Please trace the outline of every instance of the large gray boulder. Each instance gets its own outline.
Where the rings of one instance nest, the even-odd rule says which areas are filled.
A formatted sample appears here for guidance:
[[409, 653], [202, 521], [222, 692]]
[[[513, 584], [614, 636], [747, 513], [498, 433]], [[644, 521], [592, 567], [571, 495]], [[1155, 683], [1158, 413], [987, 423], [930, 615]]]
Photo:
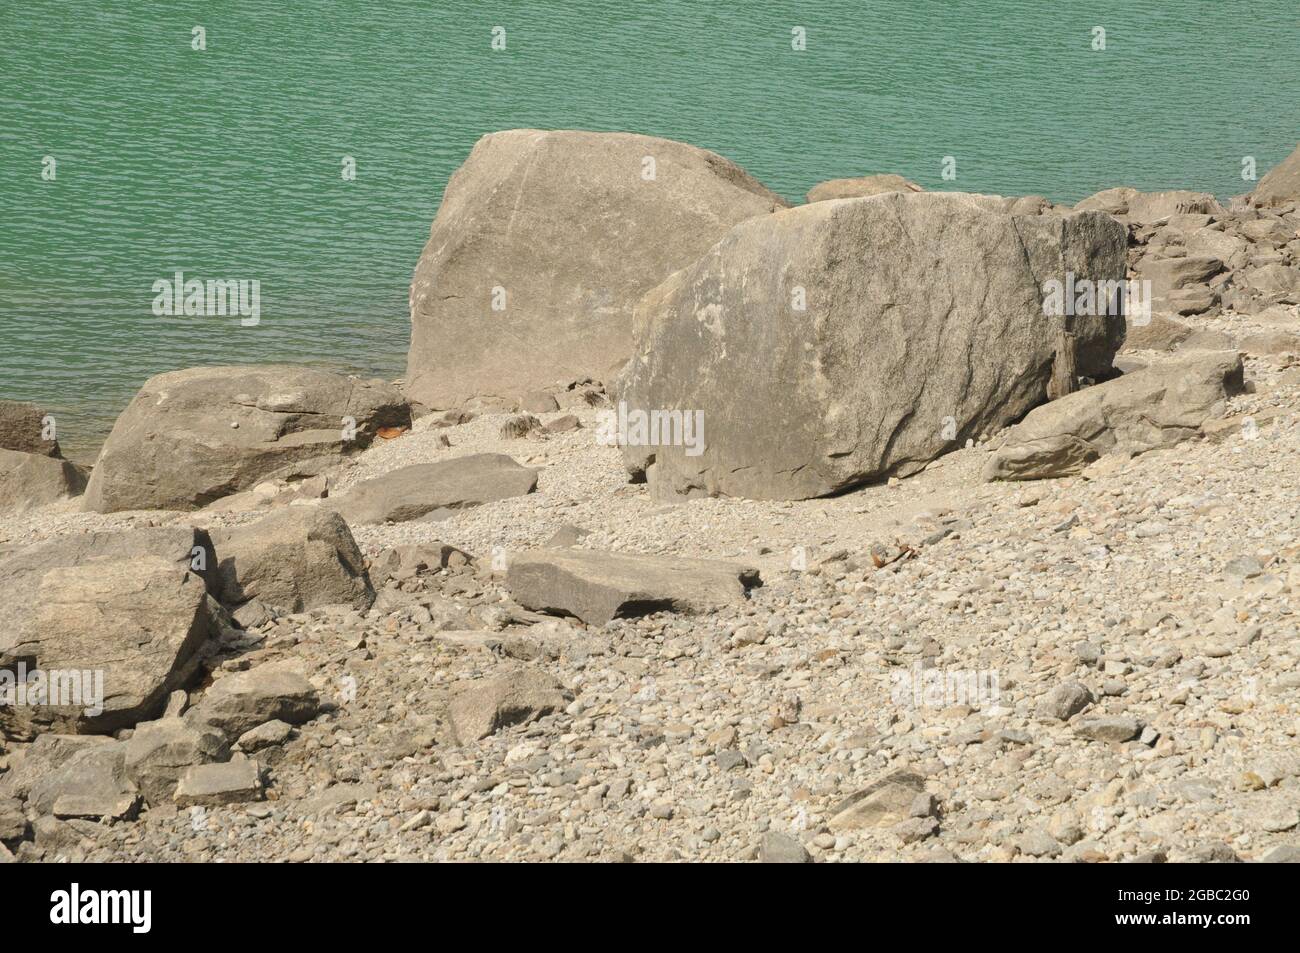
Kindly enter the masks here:
[[0, 734], [23, 739], [50, 731], [74, 733], [107, 733], [159, 714], [170, 692], [189, 683], [198, 667], [200, 647], [223, 625], [224, 611], [208, 593], [213, 556], [207, 534], [189, 527], [78, 535], [26, 548], [0, 559], [0, 669], [42, 673], [47, 694], [33, 695], [28, 685], [25, 704], [0, 706]]
[[78, 496], [84, 491], [88, 480], [84, 469], [68, 461], [47, 455], [4, 449], [0, 449], [0, 512], [19, 512]]
[[1259, 206], [1279, 206], [1291, 204], [1300, 204], [1300, 145], [1290, 155], [1261, 178], [1252, 194], [1252, 201]]
[[196, 368], [160, 374], [149, 380], [117, 421], [100, 454], [86, 490], [86, 507], [99, 512], [144, 509], [192, 510], [271, 478], [294, 479], [312, 476], [369, 445], [380, 428], [411, 426], [410, 408], [398, 390], [380, 381], [367, 381], [305, 367], [268, 365]]
[[[884, 477], [914, 473], [945, 451], [1011, 423], [1045, 400], [1055, 361], [1061, 319], [1044, 316], [1048, 281], [1124, 281], [1126, 231], [1103, 212], [1012, 215], [1001, 197], [948, 193], [894, 193], [867, 198], [820, 202], [740, 224], [693, 266], [678, 273], [644, 297], [637, 311], [637, 351], [618, 384], [619, 441], [629, 470], [647, 479], [656, 497], [715, 495], [767, 499], [800, 499], [826, 495]], [[1106, 376], [1125, 332], [1122, 315], [1075, 316], [1076, 368], [1079, 375]], [[632, 417], [667, 410], [683, 410], [702, 426], [703, 440], [690, 443], [662, 430], [639, 434]]]
[[0, 449], [18, 451], [56, 457], [61, 456], [58, 440], [45, 440], [47, 429], [45, 425], [47, 414], [42, 408], [30, 403], [8, 400], [0, 400]]
[[505, 454], [476, 454], [431, 463], [409, 465], [358, 484], [331, 502], [352, 525], [410, 521], [429, 515], [477, 506], [489, 502], [533, 493], [537, 485], [538, 471], [520, 465]]
[[321, 606], [346, 603], [361, 611], [369, 608], [375, 597], [360, 551], [346, 522], [338, 513], [316, 507], [290, 507], [253, 523], [211, 532], [218, 559], [218, 598], [230, 608], [252, 600], [293, 613], [313, 609]]
[[529, 609], [574, 616], [591, 625], [602, 625], [617, 617], [669, 610], [686, 613], [705, 613], [729, 604], [744, 603], [748, 589], [761, 583], [757, 569], [721, 560], [627, 554], [573, 549], [534, 550], [509, 557], [506, 583], [516, 601]]
[[412, 333], [406, 388], [413, 398], [432, 408], [452, 407], [475, 397], [518, 397], [564, 379], [607, 378], [631, 353], [631, 312], [640, 295], [697, 258], [736, 223], [788, 205], [737, 166], [719, 155], [681, 143], [634, 134], [520, 129], [483, 137], [449, 182], [414, 277], [410, 295]]
[[1109, 452], [1123, 451], [1135, 454], [1173, 445], [1194, 435], [1208, 419], [1222, 414], [1227, 398], [1243, 390], [1243, 369], [1240, 354], [1235, 351], [1201, 351], [1094, 386], [1039, 407], [1006, 433], [1004, 443], [986, 465], [986, 480], [1020, 480], [1067, 476], [1080, 472], [1088, 463]]

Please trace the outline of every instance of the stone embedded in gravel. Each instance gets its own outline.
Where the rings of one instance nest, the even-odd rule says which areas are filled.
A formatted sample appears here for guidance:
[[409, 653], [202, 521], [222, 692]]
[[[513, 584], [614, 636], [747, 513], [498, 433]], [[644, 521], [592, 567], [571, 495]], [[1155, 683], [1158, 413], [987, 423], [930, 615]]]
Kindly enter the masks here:
[[1227, 399], [1244, 389], [1240, 354], [1229, 352], [1199, 352], [1078, 391], [1033, 410], [1022, 422], [1007, 430], [1003, 446], [990, 459], [983, 474], [987, 480], [1053, 478], [1079, 473], [1086, 464], [1086, 455], [1076, 448], [1063, 454], [1063, 441], [1073, 448], [1080, 441], [1090, 446], [1098, 455], [1117, 450], [1139, 453], [1172, 445], [1195, 435], [1200, 427], [1215, 414], [1221, 415]]
[[48, 430], [46, 426], [47, 413], [42, 408], [30, 403], [0, 399], [0, 449], [42, 455], [50, 457], [62, 457], [57, 440], [45, 440]]
[[263, 800], [265, 795], [260, 775], [260, 768], [256, 761], [241, 758], [227, 762], [197, 765], [186, 770], [175, 789], [174, 802], [181, 809], [198, 806], [209, 807]]
[[563, 433], [581, 429], [581, 424], [577, 416], [572, 414], [566, 414], [548, 421], [544, 425], [544, 430], [549, 433]]
[[829, 824], [831, 831], [843, 831], [876, 828], [892, 827], [909, 818], [915, 798], [924, 792], [924, 777], [910, 771], [900, 770], [889, 773], [846, 799], [831, 810]]
[[759, 863], [802, 864], [814, 863], [812, 856], [798, 840], [787, 834], [769, 831], [763, 835], [759, 848]]
[[358, 610], [368, 609], [375, 599], [362, 555], [345, 520], [329, 509], [294, 507], [267, 516], [253, 523], [211, 532], [218, 559], [219, 599], [228, 606], [237, 606], [252, 600], [293, 613], [328, 605], [347, 604]]
[[[1057, 345], [1056, 321], [1044, 316], [1044, 283], [1049, 279], [1123, 282], [1125, 235], [1120, 223], [1098, 212], [1040, 215], [1008, 214], [1000, 196], [911, 192], [807, 205], [738, 225], [704, 257], [647, 294], [637, 306], [637, 347], [617, 383], [619, 442], [630, 473], [643, 476], [655, 498], [712, 496], [798, 500], [835, 493], [884, 476], [909, 476], [963, 442], [1006, 426], [1046, 399]], [[1077, 373], [1097, 377], [1109, 372], [1125, 328], [1119, 315], [1076, 316]]]
[[507, 440], [524, 438], [543, 429], [540, 419], [529, 413], [525, 413], [507, 419], [501, 426], [498, 432], [500, 439]]
[[1142, 732], [1143, 726], [1142, 722], [1135, 718], [1122, 716], [1113, 716], [1082, 721], [1074, 727], [1076, 734], [1089, 740], [1112, 743], [1123, 743], [1133, 740]]
[[627, 554], [575, 549], [529, 551], [509, 557], [506, 584], [517, 602], [530, 609], [574, 616], [591, 625], [602, 625], [615, 618], [668, 610], [686, 613], [708, 612], [721, 606], [744, 603], [747, 590], [762, 583], [756, 569], [736, 563], [713, 560]]
[[1300, 863], [1300, 846], [1285, 844], [1274, 847], [1261, 857], [1260, 861], [1266, 863]]
[[220, 731], [206, 726], [192, 724], [180, 718], [166, 718], [139, 724], [125, 744], [124, 764], [127, 775], [133, 781], [148, 804], [154, 806], [170, 803], [180, 777], [190, 766], [228, 760], [230, 751], [226, 739]]
[[[416, 400], [439, 410], [479, 397], [511, 397], [551, 387], [556, 381], [590, 377], [605, 379], [632, 351], [632, 309], [641, 294], [697, 259], [735, 223], [788, 206], [786, 202], [722, 156], [684, 143], [628, 133], [515, 129], [485, 135], [450, 180], [412, 280], [410, 295], [412, 330], [406, 388]], [[657, 171], [650, 183], [642, 176], [648, 161]]]
[[1040, 829], [1034, 829], [1026, 832], [1016, 839], [1016, 847], [1023, 854], [1033, 857], [1053, 857], [1061, 853], [1061, 846], [1047, 833]]
[[237, 741], [237, 745], [240, 750], [249, 753], [253, 753], [268, 747], [282, 744], [289, 739], [293, 731], [293, 726], [285, 722], [277, 720], [267, 722], [240, 735]]
[[353, 525], [409, 521], [442, 511], [452, 511], [531, 493], [536, 489], [538, 472], [520, 465], [505, 454], [476, 454], [430, 463], [407, 466], [355, 485], [334, 502], [335, 508]]
[[0, 449], [0, 512], [20, 512], [78, 496], [84, 491], [87, 479], [84, 469], [68, 461], [45, 455]]
[[[0, 706], [0, 732], [11, 737], [29, 737], [47, 731], [108, 733], [159, 713], [171, 691], [186, 685], [198, 667], [198, 650], [218, 629], [224, 612], [207, 593], [211, 551], [206, 533], [186, 528], [141, 530], [70, 537], [26, 548], [0, 559], [0, 665], [60, 673], [40, 703]], [[199, 562], [206, 568], [191, 571]]]
[[248, 671], [226, 676], [215, 681], [198, 704], [185, 715], [186, 719], [195, 724], [213, 726], [224, 732], [227, 739], [234, 741], [247, 732], [269, 721], [278, 720], [293, 725], [302, 724], [316, 717], [320, 710], [320, 700], [316, 689], [290, 662], [264, 663]]
[[382, 427], [410, 427], [410, 409], [400, 392], [382, 381], [367, 381], [300, 366], [264, 365], [192, 368], [151, 377], [117, 421], [100, 454], [86, 490], [86, 507], [101, 513], [135, 509], [193, 510], [269, 479], [311, 477], [368, 446]]
[[1058, 686], [1042, 699], [1037, 709], [1041, 716], [1063, 721], [1082, 711], [1093, 702], [1093, 696], [1088, 688], [1077, 682], [1069, 682]]
[[564, 707], [572, 697], [553, 676], [532, 666], [523, 666], [499, 676], [468, 681], [453, 688], [449, 710], [455, 734], [462, 743], [480, 740], [506, 727], [528, 723]]
[[94, 816], [115, 817], [132, 810], [132, 805], [138, 802], [138, 790], [127, 774], [124, 761], [125, 745], [121, 741], [87, 747], [77, 752], [57, 769], [39, 779], [31, 788], [27, 797], [28, 809], [38, 814], [52, 814], [60, 798], [66, 798], [67, 816], [88, 817]]

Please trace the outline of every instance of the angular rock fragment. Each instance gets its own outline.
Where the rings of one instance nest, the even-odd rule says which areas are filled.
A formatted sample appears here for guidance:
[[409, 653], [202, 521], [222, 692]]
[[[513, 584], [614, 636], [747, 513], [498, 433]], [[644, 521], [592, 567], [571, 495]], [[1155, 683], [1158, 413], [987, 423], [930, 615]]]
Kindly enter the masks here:
[[293, 725], [302, 724], [316, 717], [320, 710], [320, 700], [317, 691], [307, 679], [288, 663], [265, 663], [245, 672], [229, 675], [214, 682], [199, 703], [186, 714], [186, 719], [196, 725], [210, 725], [223, 731], [228, 740], [233, 741], [252, 729], [269, 721], [278, 720]]
[[479, 740], [503, 728], [533, 721], [563, 707], [572, 696], [550, 675], [536, 668], [525, 666], [501, 676], [468, 682], [454, 690], [449, 706], [454, 731], [462, 743]]
[[0, 512], [19, 512], [78, 496], [84, 491], [87, 479], [85, 470], [71, 462], [44, 455], [0, 449]]
[[152, 806], [170, 803], [181, 775], [193, 765], [224, 761], [229, 758], [229, 746], [221, 731], [205, 726], [192, 724], [181, 718], [165, 718], [161, 720], [139, 724], [124, 746], [124, 765], [126, 774], [133, 781], [148, 804]]
[[924, 793], [924, 779], [914, 772], [899, 770], [888, 774], [844, 800], [830, 812], [829, 828], [834, 831], [892, 827], [907, 819], [911, 814], [911, 807], [917, 796]]
[[476, 506], [496, 500], [525, 495], [534, 491], [537, 483], [537, 470], [521, 466], [505, 454], [476, 454], [432, 463], [407, 466], [357, 484], [336, 500], [336, 508], [351, 525], [409, 521], [433, 514]]
[[255, 761], [241, 758], [227, 762], [196, 765], [186, 770], [175, 789], [174, 802], [181, 809], [199, 806], [210, 807], [264, 800], [265, 795], [259, 764]]
[[362, 612], [374, 602], [374, 595], [362, 555], [345, 520], [332, 510], [313, 507], [288, 509], [268, 516], [254, 523], [223, 530], [214, 530], [212, 535], [219, 561], [217, 570], [220, 600], [230, 607], [253, 600], [294, 613], [332, 604], [347, 604]]
[[589, 624], [602, 625], [616, 617], [639, 615], [657, 611], [704, 613], [724, 605], [743, 603], [748, 589], [761, 583], [757, 569], [719, 560], [637, 555], [573, 549], [527, 551], [510, 557], [505, 581], [516, 601], [530, 609], [574, 616]]

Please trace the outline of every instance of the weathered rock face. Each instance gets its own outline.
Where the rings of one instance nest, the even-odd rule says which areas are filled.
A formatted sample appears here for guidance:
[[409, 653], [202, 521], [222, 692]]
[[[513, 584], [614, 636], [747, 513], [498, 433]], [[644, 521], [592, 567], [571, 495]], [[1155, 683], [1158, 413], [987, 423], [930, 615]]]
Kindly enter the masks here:
[[292, 725], [301, 724], [314, 718], [320, 711], [319, 695], [312, 685], [297, 669], [283, 663], [268, 663], [244, 672], [218, 679], [208, 690], [201, 701], [184, 716], [194, 726], [210, 726], [223, 732], [228, 740], [233, 742], [246, 732], [269, 721], [276, 720]]
[[1152, 193], [1135, 193], [1128, 199], [1126, 216], [1131, 222], [1143, 224], [1153, 223], [1179, 215], [1193, 213], [1217, 215], [1223, 213], [1224, 209], [1212, 194], [1182, 190]]
[[0, 449], [0, 512], [18, 512], [81, 495], [86, 486], [87, 478], [84, 470], [71, 462], [42, 454]]
[[149, 380], [117, 421], [100, 454], [86, 491], [86, 507], [99, 512], [144, 509], [192, 510], [271, 478], [295, 479], [313, 476], [345, 456], [368, 447], [379, 428], [410, 426], [410, 409], [400, 392], [383, 382], [361, 380], [303, 367], [270, 365], [197, 368], [161, 374]]
[[479, 740], [503, 728], [518, 724], [528, 723], [562, 708], [572, 697], [557, 680], [542, 670], [529, 666], [523, 666], [498, 677], [467, 682], [454, 690], [449, 705], [449, 712], [457, 738], [463, 743]]
[[1300, 202], [1300, 146], [1288, 156], [1288, 157], [1262, 177], [1252, 195], [1255, 204], [1261, 206], [1277, 206]]
[[747, 590], [760, 582], [757, 570], [727, 561], [623, 554], [574, 549], [535, 550], [510, 557], [506, 582], [516, 601], [529, 608], [575, 616], [588, 624], [601, 625], [616, 617], [666, 610], [690, 613], [706, 612], [719, 606], [743, 602]]
[[[1045, 400], [1054, 361], [1059, 320], [1044, 316], [1044, 285], [1050, 280], [1124, 281], [1126, 235], [1122, 226], [1104, 213], [1010, 215], [1002, 198], [948, 193], [896, 193], [869, 198], [816, 203], [738, 225], [699, 261], [648, 294], [637, 308], [637, 352], [620, 379], [618, 399], [630, 416], [618, 436], [630, 471], [645, 474], [656, 497], [719, 495], [766, 499], [799, 499], [821, 496], [890, 475], [907, 475], [968, 438], [999, 429]], [[1075, 316], [1078, 374], [1104, 377], [1125, 332], [1122, 316]], [[630, 413], [683, 409], [702, 425], [702, 447], [658, 430], [637, 441]]]
[[29, 547], [0, 560], [0, 667], [44, 673], [48, 693], [36, 698], [27, 690], [27, 703], [0, 707], [0, 734], [26, 739], [46, 731], [109, 732], [159, 713], [169, 693], [189, 682], [198, 664], [198, 648], [217, 630], [224, 612], [207, 591], [213, 554], [206, 533], [190, 529], [151, 529], [117, 533], [88, 534]]
[[364, 559], [346, 522], [335, 512], [315, 507], [292, 507], [247, 525], [212, 533], [219, 561], [218, 570], [219, 599], [228, 606], [237, 606], [254, 599], [293, 613], [328, 605], [345, 603], [364, 611], [374, 602], [374, 593], [364, 565]]
[[178, 717], [171, 717], [138, 725], [124, 748], [124, 765], [126, 773], [150, 806], [170, 803], [178, 782], [187, 769], [194, 765], [224, 761], [229, 758], [229, 747], [223, 734], [214, 728], [193, 725]]
[[434, 513], [473, 507], [495, 500], [524, 495], [535, 491], [539, 471], [518, 465], [510, 456], [502, 454], [476, 454], [427, 464], [417, 464], [401, 468], [356, 485], [337, 499], [334, 506], [353, 525], [409, 521]]
[[807, 203], [844, 198], [865, 197], [893, 192], [918, 192], [923, 190], [920, 186], [896, 174], [879, 174], [864, 177], [836, 179], [820, 183], [809, 190], [806, 196]]
[[1221, 407], [1226, 398], [1243, 390], [1243, 367], [1238, 352], [1194, 352], [1180, 360], [1151, 367], [1064, 397], [1034, 410], [1019, 424], [1007, 431], [1004, 446], [991, 458], [985, 472], [986, 480], [1037, 479], [1075, 474], [1097, 457], [1113, 450], [1137, 453], [1172, 445], [1191, 436]]
[[45, 440], [46, 411], [33, 404], [8, 400], [0, 400], [0, 449], [57, 457], [61, 455], [57, 440]]
[[475, 397], [517, 397], [561, 380], [591, 376], [604, 381], [631, 352], [631, 309], [640, 295], [694, 260], [736, 223], [788, 205], [734, 164], [715, 154], [682, 143], [632, 134], [565, 131], [512, 130], [484, 136], [450, 180], [412, 283], [410, 300], [413, 331], [406, 387], [413, 398], [434, 409], [454, 406]]

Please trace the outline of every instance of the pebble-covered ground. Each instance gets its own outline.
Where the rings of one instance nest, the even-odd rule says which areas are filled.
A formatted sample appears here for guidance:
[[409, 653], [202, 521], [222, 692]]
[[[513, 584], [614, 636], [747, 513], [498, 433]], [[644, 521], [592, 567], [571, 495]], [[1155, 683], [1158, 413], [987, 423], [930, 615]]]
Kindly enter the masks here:
[[[358, 544], [372, 560], [396, 544], [441, 541], [472, 554], [474, 564], [387, 583], [369, 612], [327, 608], [274, 620], [213, 663], [235, 672], [271, 659], [293, 662], [328, 699], [326, 712], [259, 756], [268, 770], [266, 801], [191, 811], [154, 807], [132, 822], [66, 821], [39, 831], [31, 860], [741, 860], [802, 847], [817, 861], [1200, 860], [1294, 856], [1300, 845], [1300, 369], [1276, 356], [1246, 361], [1251, 387], [1199, 439], [1132, 459], [1105, 456], [1079, 477], [1028, 483], [983, 483], [979, 474], [996, 440], [947, 455], [916, 477], [830, 499], [796, 503], [701, 500], [665, 506], [626, 480], [617, 449], [596, 445], [594, 409], [579, 411], [580, 431], [501, 440], [502, 414], [444, 428], [425, 417], [410, 434], [371, 449], [338, 475], [334, 490], [403, 465], [492, 450], [541, 470], [537, 493], [458, 512], [446, 520], [354, 528]], [[664, 613], [592, 627], [523, 610], [510, 599], [503, 576], [512, 553], [545, 544], [562, 527], [582, 528], [581, 549], [738, 559], [761, 568], [764, 583], [745, 604], [694, 617]], [[563, 710], [461, 746], [446, 728], [451, 686], [524, 665], [550, 673], [568, 692]], [[3, 525], [0, 546], [93, 528], [173, 522], [230, 523], [257, 518], [241, 513], [90, 515], [65, 507]], [[897, 823], [864, 827], [832, 822], [843, 802], [881, 777], [904, 770], [922, 778], [925, 792]], [[1250, 318], [1184, 319], [1200, 328], [1250, 333]], [[1161, 352], [1130, 352], [1128, 360], [1163, 361]]]

